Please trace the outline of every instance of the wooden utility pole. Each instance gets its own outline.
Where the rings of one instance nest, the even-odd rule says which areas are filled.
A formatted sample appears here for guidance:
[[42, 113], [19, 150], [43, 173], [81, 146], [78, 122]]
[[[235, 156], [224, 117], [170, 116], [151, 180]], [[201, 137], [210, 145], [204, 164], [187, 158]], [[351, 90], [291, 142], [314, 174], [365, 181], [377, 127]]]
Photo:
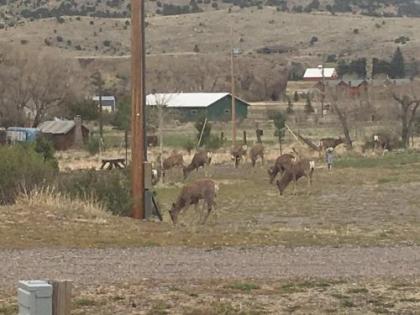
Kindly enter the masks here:
[[132, 194], [133, 200], [132, 217], [138, 219], [144, 219], [145, 215], [144, 188], [144, 176], [145, 146], [144, 118], [145, 90], [144, 71], [145, 73], [144, 49], [145, 45], [144, 38], [144, 0], [131, 0], [131, 91], [132, 113], [131, 119], [132, 123]]
[[104, 81], [103, 81], [101, 73], [98, 71], [92, 75], [92, 82], [93, 84], [96, 88], [99, 98], [99, 131], [101, 140], [103, 140], [103, 109], [102, 105], [103, 89]]
[[324, 70], [324, 66], [323, 64], [318, 67], [321, 67], [322, 83], [321, 106], [321, 117], [324, 117], [324, 109], [325, 91], [325, 79]]
[[234, 65], [234, 60], [233, 33], [233, 28], [231, 25], [231, 88], [232, 104], [231, 108], [232, 122], [232, 145], [235, 146], [236, 144], [236, 113], [235, 86]]

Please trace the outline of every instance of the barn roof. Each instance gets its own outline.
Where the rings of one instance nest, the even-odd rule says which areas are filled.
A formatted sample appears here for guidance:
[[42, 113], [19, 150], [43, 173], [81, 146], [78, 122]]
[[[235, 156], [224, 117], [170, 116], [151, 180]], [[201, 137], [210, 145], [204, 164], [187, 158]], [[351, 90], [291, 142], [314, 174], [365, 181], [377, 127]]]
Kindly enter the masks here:
[[[304, 78], [322, 78], [322, 67], [318, 68], [307, 68], [304, 74]], [[324, 78], [331, 78], [337, 75], [336, 74], [335, 68], [324, 68]]]
[[189, 107], [201, 107], [205, 108], [209, 106], [219, 100], [231, 94], [228, 93], [161, 93], [159, 94], [151, 94], [147, 95], [146, 100], [147, 105], [163, 105], [169, 107], [179, 108], [182, 107], [188, 108]]
[[75, 126], [75, 122], [71, 120], [54, 120], [50, 121], [46, 121], [40, 124], [38, 127], [42, 133], [53, 134], [66, 134]]

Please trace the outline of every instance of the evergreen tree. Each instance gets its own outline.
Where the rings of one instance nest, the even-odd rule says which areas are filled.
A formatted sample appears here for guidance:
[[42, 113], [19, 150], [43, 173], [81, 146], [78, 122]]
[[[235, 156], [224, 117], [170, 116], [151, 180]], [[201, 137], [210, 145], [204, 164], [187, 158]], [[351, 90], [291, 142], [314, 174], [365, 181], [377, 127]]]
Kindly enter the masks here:
[[404, 58], [401, 51], [399, 47], [398, 47], [394, 53], [390, 65], [390, 73], [389, 73], [391, 78], [401, 78], [405, 77], [404, 60]]

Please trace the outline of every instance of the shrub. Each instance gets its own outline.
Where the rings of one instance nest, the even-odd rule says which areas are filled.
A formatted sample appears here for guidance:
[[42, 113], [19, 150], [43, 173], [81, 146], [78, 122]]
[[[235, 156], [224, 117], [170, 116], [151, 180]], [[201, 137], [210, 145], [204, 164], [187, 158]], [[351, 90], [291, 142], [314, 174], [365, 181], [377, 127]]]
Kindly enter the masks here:
[[101, 141], [99, 137], [90, 137], [90, 138], [87, 144], [86, 145], [86, 150], [92, 155], [98, 154], [100, 150], [101, 146]]
[[195, 147], [195, 143], [190, 139], [189, 139], [183, 144], [183, 148], [189, 153], [191, 153], [191, 152]]
[[43, 136], [39, 136], [36, 141], [35, 143], [34, 150], [43, 157], [44, 161], [46, 161], [50, 162], [53, 167], [58, 171], [58, 162], [54, 155], [55, 151], [54, 147], [52, 143], [47, 137]]
[[210, 135], [206, 143], [206, 148], [212, 150], [216, 150], [222, 147], [223, 145], [223, 141], [218, 136], [214, 135]]
[[93, 170], [85, 171], [80, 171], [61, 175], [57, 184], [58, 190], [67, 195], [77, 198], [87, 200], [95, 200], [115, 215], [128, 216], [131, 211], [131, 207], [132, 203], [131, 198], [131, 187], [128, 168], [124, 170], [98, 171]]
[[0, 147], [0, 204], [13, 203], [19, 193], [25, 192], [29, 192], [33, 189], [40, 186], [48, 185], [52, 180], [56, 174], [56, 164], [52, 160], [47, 160], [40, 154], [35, 151], [33, 145], [16, 145], [14, 146], [8, 146]]

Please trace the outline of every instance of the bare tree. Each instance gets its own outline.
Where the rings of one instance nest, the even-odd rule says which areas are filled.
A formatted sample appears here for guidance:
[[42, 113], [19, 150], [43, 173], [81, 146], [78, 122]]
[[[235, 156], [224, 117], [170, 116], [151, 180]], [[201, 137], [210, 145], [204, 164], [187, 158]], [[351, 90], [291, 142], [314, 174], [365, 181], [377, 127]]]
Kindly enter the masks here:
[[403, 145], [406, 149], [409, 145], [409, 141], [412, 130], [413, 124], [415, 120], [416, 112], [420, 104], [420, 100], [415, 96], [410, 96], [406, 94], [402, 95], [403, 96], [397, 95], [394, 91], [393, 95], [393, 99], [397, 102], [400, 107], [400, 113], [399, 117], [401, 121], [401, 136]]
[[24, 117], [29, 113], [32, 121], [31, 125], [35, 127], [44, 119], [49, 115], [53, 115], [62, 112], [66, 103], [76, 94], [82, 89], [78, 90], [81, 85], [82, 80], [75, 75], [75, 65], [71, 61], [60, 59], [56, 57], [42, 53], [37, 56], [31, 55], [25, 52], [15, 51], [12, 49], [7, 53], [2, 53], [4, 57], [0, 66], [0, 86], [2, 86], [2, 93], [1, 100], [2, 108], [10, 109], [1, 113], [3, 120], [12, 119], [13, 116]]

